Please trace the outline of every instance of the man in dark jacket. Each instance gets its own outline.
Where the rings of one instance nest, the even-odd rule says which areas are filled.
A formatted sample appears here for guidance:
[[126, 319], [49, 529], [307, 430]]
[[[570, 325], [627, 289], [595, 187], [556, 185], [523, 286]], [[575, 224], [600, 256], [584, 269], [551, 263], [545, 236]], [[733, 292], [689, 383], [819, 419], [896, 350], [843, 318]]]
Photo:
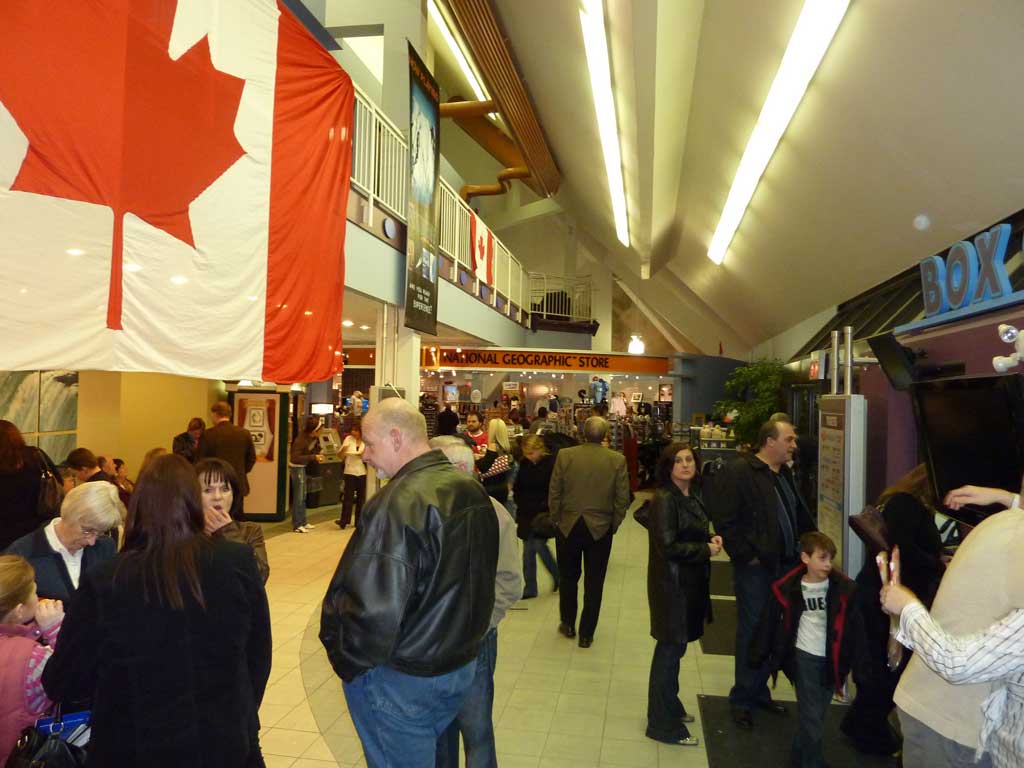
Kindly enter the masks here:
[[437, 423], [438, 435], [456, 435], [460, 421], [458, 414], [453, 411], [450, 403], [445, 405], [444, 409], [437, 415]]
[[218, 458], [227, 462], [236, 471], [243, 496], [247, 496], [250, 489], [247, 476], [256, 463], [255, 448], [251, 434], [245, 429], [231, 423], [232, 409], [228, 403], [222, 401], [214, 404], [210, 410], [215, 425], [205, 431], [199, 441], [198, 450], [198, 458]]
[[334, 575], [323, 604], [320, 638], [336, 673], [342, 678], [348, 707], [369, 765], [400, 765], [404, 768], [433, 767], [436, 738], [455, 716], [473, 680], [480, 643], [488, 629], [494, 603], [499, 539], [497, 520], [489, 498], [480, 484], [454, 467], [442, 452], [429, 450], [425, 420], [414, 406], [397, 397], [374, 405], [363, 420], [364, 460], [389, 481], [368, 503]]
[[771, 596], [771, 584], [799, 561], [799, 537], [816, 527], [795, 485], [787, 462], [793, 458], [797, 448], [797, 436], [791, 423], [779, 420], [766, 422], [760, 429], [757, 454], [742, 456], [734, 460], [713, 477], [713, 493], [708, 495], [709, 508], [716, 532], [723, 537], [724, 546], [732, 561], [738, 617], [735, 662], [735, 682], [729, 696], [734, 722], [743, 729], [753, 728], [752, 708], [757, 707], [778, 714], [784, 714], [786, 708], [772, 701], [767, 685], [769, 674], [766, 664], [755, 670], [748, 665], [749, 645], [758, 620]]

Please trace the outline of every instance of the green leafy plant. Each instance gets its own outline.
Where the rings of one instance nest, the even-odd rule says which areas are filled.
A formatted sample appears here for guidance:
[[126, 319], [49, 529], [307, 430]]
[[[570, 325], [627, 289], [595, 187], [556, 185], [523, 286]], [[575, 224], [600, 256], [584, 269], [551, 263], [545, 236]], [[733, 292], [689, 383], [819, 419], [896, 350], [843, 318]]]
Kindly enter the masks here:
[[739, 412], [730, 424], [740, 443], [755, 444], [759, 427], [775, 412], [784, 410], [783, 387], [795, 376], [779, 360], [761, 359], [735, 369], [729, 376], [724, 385], [727, 393], [732, 398], [716, 402], [715, 407], [716, 417], [720, 420], [734, 410]]

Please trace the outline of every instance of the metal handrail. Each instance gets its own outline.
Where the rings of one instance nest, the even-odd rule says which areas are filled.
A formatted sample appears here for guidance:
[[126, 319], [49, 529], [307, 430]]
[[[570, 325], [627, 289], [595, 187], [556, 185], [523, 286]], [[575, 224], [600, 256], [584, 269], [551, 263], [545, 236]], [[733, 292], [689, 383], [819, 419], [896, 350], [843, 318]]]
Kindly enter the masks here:
[[591, 308], [592, 285], [591, 276], [568, 277], [536, 272], [529, 272], [529, 290], [530, 312], [546, 319], [568, 321], [572, 322], [589, 321], [593, 318]]

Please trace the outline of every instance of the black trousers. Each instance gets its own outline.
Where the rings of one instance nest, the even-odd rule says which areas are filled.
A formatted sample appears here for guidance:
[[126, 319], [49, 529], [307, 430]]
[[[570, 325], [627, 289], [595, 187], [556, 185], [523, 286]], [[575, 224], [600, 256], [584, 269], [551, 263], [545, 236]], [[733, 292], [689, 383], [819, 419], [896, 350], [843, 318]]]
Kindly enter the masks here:
[[341, 525], [346, 526], [352, 521], [354, 508], [354, 521], [357, 525], [359, 516], [365, 500], [366, 492], [366, 475], [360, 476], [345, 474], [344, 479], [343, 496], [341, 516]]
[[688, 728], [680, 721], [687, 713], [678, 696], [680, 661], [686, 650], [686, 644], [680, 644], [658, 641], [655, 647], [650, 668], [647, 720], [648, 734], [664, 738], [674, 738], [690, 736]]
[[771, 599], [771, 585], [775, 578], [774, 572], [764, 565], [734, 564], [733, 571], [737, 613], [737, 624], [735, 662], [735, 683], [729, 694], [730, 705], [747, 709], [772, 701], [767, 683], [770, 676], [770, 671], [767, 659], [759, 668], [752, 669], [748, 662], [750, 644], [762, 612]]
[[559, 572], [560, 604], [561, 622], [575, 627], [578, 605], [578, 583], [582, 572], [584, 579], [584, 602], [578, 630], [579, 636], [592, 638], [598, 622], [605, 580], [612, 542], [612, 533], [610, 529], [600, 538], [595, 541], [581, 516], [566, 538], [559, 534], [556, 538], [557, 557]]

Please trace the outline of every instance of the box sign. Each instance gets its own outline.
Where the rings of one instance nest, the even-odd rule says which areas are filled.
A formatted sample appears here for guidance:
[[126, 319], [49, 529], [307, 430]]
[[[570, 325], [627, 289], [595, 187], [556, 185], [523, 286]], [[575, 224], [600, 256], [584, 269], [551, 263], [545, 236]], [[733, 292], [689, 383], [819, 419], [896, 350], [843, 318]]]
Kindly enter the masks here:
[[1011, 233], [1011, 224], [1001, 223], [975, 237], [973, 242], [965, 240], [955, 243], [945, 255], [930, 256], [920, 263], [920, 274], [925, 313], [925, 319], [893, 329], [897, 334], [915, 330], [990, 311], [1013, 304], [1024, 302], [1024, 292], [1013, 292], [1005, 264], [1005, 259]]
[[502, 370], [533, 370], [594, 373], [594, 375], [623, 373], [657, 375], [661, 376], [669, 374], [669, 362], [668, 358], [581, 352], [565, 352], [534, 350], [462, 350], [458, 352], [453, 348], [424, 348], [422, 350], [422, 367], [436, 369], [452, 368]]

